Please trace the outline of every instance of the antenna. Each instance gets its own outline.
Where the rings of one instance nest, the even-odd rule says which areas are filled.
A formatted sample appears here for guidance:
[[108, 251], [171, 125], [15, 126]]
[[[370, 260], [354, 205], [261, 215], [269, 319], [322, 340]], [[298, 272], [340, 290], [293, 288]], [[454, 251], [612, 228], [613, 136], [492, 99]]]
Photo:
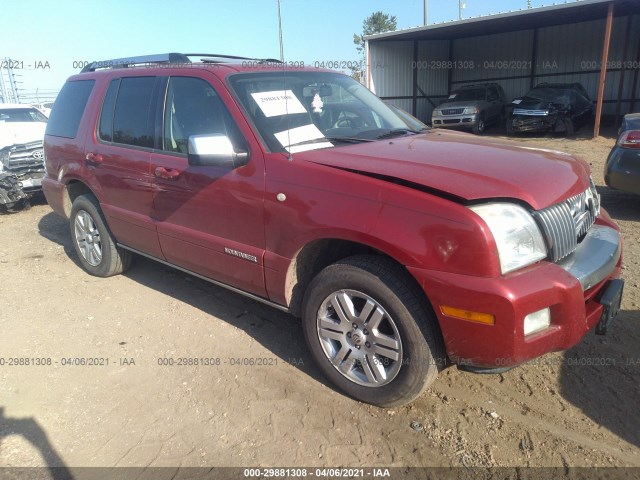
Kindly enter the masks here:
[[282, 27], [281, 6], [281, 0], [278, 0], [278, 18], [279, 34], [280, 56], [280, 62], [284, 62], [283, 40], [282, 31]]

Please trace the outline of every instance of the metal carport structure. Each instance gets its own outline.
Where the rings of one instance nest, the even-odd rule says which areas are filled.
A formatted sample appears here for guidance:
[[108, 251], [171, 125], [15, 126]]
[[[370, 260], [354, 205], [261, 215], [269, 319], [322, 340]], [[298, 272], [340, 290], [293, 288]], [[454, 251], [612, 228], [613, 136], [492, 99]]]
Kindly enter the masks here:
[[412, 113], [423, 121], [429, 121], [433, 109], [453, 88], [467, 84], [494, 82], [501, 84], [510, 100], [521, 95], [540, 82], [580, 82], [597, 102], [595, 137], [598, 133], [602, 116], [618, 116], [640, 109], [640, 0], [582, 0], [576, 2], [498, 14], [384, 33], [366, 37], [367, 72], [366, 85], [381, 97]]

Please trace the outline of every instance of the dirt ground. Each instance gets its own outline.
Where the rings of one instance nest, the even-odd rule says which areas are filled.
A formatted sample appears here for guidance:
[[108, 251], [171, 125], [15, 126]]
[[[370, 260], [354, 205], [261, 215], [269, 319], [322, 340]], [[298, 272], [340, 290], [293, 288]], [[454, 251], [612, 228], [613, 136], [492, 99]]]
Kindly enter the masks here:
[[[622, 310], [612, 331], [605, 338], [589, 334], [572, 350], [552, 354], [501, 375], [477, 375], [450, 368], [411, 406], [386, 410], [359, 403], [331, 389], [306, 352], [299, 321], [283, 313], [140, 257], [127, 274], [105, 280], [91, 277], [78, 268], [66, 224], [41, 200], [28, 211], [0, 216], [0, 299], [0, 401], [0, 466], [301, 466], [478, 466], [552, 466], [557, 467], [640, 466], [640, 288], [640, 198], [604, 188], [602, 166], [614, 141], [611, 136], [592, 140], [585, 134], [571, 139], [551, 137], [517, 139], [522, 144], [571, 152], [589, 161], [605, 207], [621, 226], [626, 244], [624, 275], [626, 282]], [[199, 359], [199, 365], [178, 365], [179, 358]], [[29, 359], [29, 365], [9, 365], [10, 358]], [[93, 358], [98, 365], [72, 365]]]

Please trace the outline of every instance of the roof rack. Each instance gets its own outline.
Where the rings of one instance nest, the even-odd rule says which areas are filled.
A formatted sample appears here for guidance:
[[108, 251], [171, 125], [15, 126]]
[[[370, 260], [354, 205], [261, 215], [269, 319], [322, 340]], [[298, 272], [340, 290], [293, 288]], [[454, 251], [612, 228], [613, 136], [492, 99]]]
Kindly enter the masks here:
[[98, 69], [109, 68], [125, 68], [136, 65], [155, 64], [169, 64], [192, 63], [189, 57], [200, 57], [204, 63], [228, 63], [229, 60], [249, 60], [261, 63], [283, 63], [279, 60], [275, 59], [261, 59], [221, 54], [189, 53], [185, 54], [179, 53], [168, 53], [166, 54], [160, 54], [122, 58], [91, 62], [82, 69], [80, 73], [93, 72]]
[[219, 54], [191, 53], [186, 53], [185, 56], [190, 57], [201, 57], [201, 60], [206, 63], [225, 63], [229, 60], [249, 60], [261, 63], [283, 63], [279, 60], [270, 58], [261, 59], [248, 57]]
[[114, 59], [99, 61], [95, 61], [85, 66], [81, 71], [81, 73], [92, 72], [101, 68], [125, 68], [131, 66], [145, 64], [150, 64], [167, 63], [171, 64], [182, 63], [192, 63], [186, 55], [178, 53], [169, 53], [167, 54], [161, 54], [141, 56]]

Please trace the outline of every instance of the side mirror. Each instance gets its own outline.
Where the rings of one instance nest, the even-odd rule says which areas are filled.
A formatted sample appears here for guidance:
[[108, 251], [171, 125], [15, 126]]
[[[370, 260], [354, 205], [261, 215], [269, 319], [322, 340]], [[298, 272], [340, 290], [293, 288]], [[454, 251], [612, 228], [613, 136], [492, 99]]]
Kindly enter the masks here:
[[188, 144], [188, 164], [194, 166], [216, 166], [234, 169], [247, 164], [249, 157], [248, 152], [244, 151], [240, 152], [235, 152], [232, 144], [229, 138], [224, 135], [215, 134], [213, 135], [193, 135], [189, 137]]

